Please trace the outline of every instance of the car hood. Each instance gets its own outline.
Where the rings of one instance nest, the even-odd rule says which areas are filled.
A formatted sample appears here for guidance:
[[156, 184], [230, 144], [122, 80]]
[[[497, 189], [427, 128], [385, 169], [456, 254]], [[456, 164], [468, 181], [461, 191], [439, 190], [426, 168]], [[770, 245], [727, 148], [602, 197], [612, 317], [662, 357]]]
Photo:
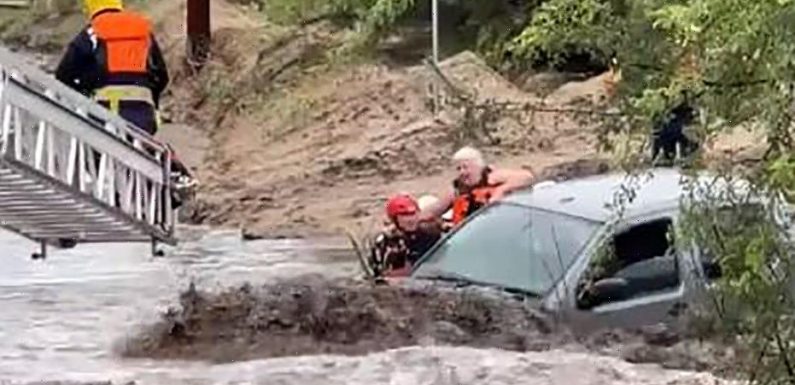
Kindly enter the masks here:
[[459, 292], [469, 292], [476, 293], [480, 295], [489, 296], [506, 300], [517, 300], [522, 301], [528, 306], [538, 310], [542, 310], [542, 299], [537, 297], [533, 297], [510, 292], [493, 287], [474, 284], [462, 284], [448, 281], [408, 277], [403, 277], [399, 278], [392, 278], [388, 280], [391, 285], [395, 285], [411, 289], [418, 289], [447, 290]]

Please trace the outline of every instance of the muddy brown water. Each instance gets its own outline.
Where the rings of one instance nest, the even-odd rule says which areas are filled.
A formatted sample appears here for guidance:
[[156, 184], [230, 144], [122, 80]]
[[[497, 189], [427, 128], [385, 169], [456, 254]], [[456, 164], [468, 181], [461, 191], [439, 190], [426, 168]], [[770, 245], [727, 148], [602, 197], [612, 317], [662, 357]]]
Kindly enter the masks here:
[[142, 374], [185, 370], [179, 368], [203, 366], [199, 363], [166, 363], [143, 359], [121, 359], [118, 354], [119, 344], [142, 325], [154, 322], [168, 306], [178, 302], [178, 294], [192, 280], [202, 287], [209, 288], [243, 283], [264, 284], [277, 277], [308, 274], [322, 274], [332, 277], [351, 275], [358, 266], [352, 264], [346, 243], [333, 240], [316, 240], [311, 243], [298, 240], [267, 240], [243, 242], [237, 231], [219, 232], [192, 228], [179, 230], [186, 239], [176, 248], [168, 249], [165, 258], [152, 258], [147, 244], [81, 245], [73, 250], [51, 250], [47, 261], [33, 261], [29, 257], [36, 246], [27, 240], [5, 232], [0, 233], [0, 249], [3, 258], [0, 279], [0, 381], [78, 380], [82, 381], [135, 378]]
[[[545, 323], [518, 302], [473, 292], [429, 291], [423, 287], [395, 288], [375, 287], [347, 282], [358, 269], [344, 240], [266, 240], [243, 242], [239, 233], [188, 228], [180, 230], [184, 240], [164, 258], [151, 258], [148, 245], [82, 245], [73, 250], [53, 251], [45, 262], [28, 259], [35, 245], [8, 233], [0, 233], [4, 262], [0, 278], [0, 383], [39, 383], [43, 381], [111, 381], [115, 384], [264, 384], [371, 384], [580, 383], [713, 383], [709, 375], [667, 369], [706, 370], [725, 357], [727, 350], [693, 342], [651, 342], [648, 337], [607, 333], [575, 344], [567, 336], [552, 334]], [[565, 373], [593, 361], [594, 377], [572, 378]], [[191, 281], [199, 290], [185, 291]], [[662, 364], [633, 366], [633, 362]]]

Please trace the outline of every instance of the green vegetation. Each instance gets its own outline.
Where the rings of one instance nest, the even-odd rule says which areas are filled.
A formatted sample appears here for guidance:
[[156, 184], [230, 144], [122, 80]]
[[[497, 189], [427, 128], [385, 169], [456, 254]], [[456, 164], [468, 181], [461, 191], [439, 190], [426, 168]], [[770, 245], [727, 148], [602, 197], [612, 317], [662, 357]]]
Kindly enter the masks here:
[[[709, 138], [742, 126], [763, 130], [767, 137], [765, 158], [748, 168], [727, 167], [717, 170], [719, 177], [732, 179], [744, 177], [757, 187], [749, 191], [735, 190], [729, 205], [740, 210], [727, 211], [709, 191], [697, 191], [708, 198], [685, 211], [680, 233], [689, 235], [682, 242], [696, 242], [712, 255], [723, 273], [715, 288], [715, 306], [709, 313], [717, 318], [715, 325], [729, 336], [738, 336], [751, 353], [745, 360], [748, 377], [755, 382], [769, 384], [795, 381], [795, 298], [793, 288], [792, 246], [782, 230], [781, 214], [774, 204], [782, 197], [794, 198], [795, 188], [795, 166], [792, 141], [795, 64], [795, 3], [788, 1], [691, 0], [674, 2], [649, 0], [603, 1], [550, 0], [540, 7], [526, 29], [513, 42], [518, 57], [532, 59], [543, 53], [558, 58], [584, 51], [601, 62], [615, 58], [622, 76], [616, 103], [625, 115], [633, 117], [631, 123], [615, 127], [621, 135], [613, 136], [631, 144], [622, 154], [625, 166], [643, 168], [642, 158], [652, 122], [685, 98], [701, 110], [703, 120], [694, 127], [697, 138]], [[752, 196], [760, 196], [770, 200], [769, 204], [748, 206]], [[692, 163], [693, 172], [706, 166], [700, 163]]]
[[328, 18], [348, 23], [355, 26], [362, 35], [373, 36], [384, 31], [384, 29], [394, 25], [398, 19], [414, 7], [415, 0], [281, 0], [263, 2], [266, 13], [276, 22], [300, 23], [319, 18]]
[[[272, 21], [284, 23], [299, 23], [322, 18], [336, 21], [357, 31], [359, 45], [369, 46], [385, 35], [426, 23], [430, 17], [430, 2], [413, 0], [333, 0], [329, 1], [307, 0], [271, 0], [262, 2], [262, 8]], [[450, 42], [444, 42], [460, 48], [477, 48], [487, 59], [496, 64], [502, 61], [511, 39], [519, 33], [530, 18], [531, 10], [537, 6], [536, 1], [524, 1], [498, 0], [490, 1], [462, 0], [457, 2], [439, 1], [440, 13], [440, 28], [444, 31], [442, 39], [452, 35]]]

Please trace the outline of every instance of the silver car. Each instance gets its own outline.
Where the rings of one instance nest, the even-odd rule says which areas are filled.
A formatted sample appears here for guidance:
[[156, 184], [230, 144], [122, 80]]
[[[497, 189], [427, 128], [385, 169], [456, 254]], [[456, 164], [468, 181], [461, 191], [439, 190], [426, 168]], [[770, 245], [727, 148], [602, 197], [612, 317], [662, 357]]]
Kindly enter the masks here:
[[[681, 213], [681, 199], [693, 190], [683, 186], [684, 177], [677, 169], [651, 169], [650, 177], [640, 176], [633, 187], [625, 174], [617, 173], [556, 183], [540, 184], [531, 189], [514, 193], [498, 203], [483, 208], [441, 240], [418, 262], [411, 274], [411, 280], [443, 281], [471, 286], [491, 287], [520, 294], [522, 298], [535, 302], [542, 311], [559, 316], [576, 330], [585, 331], [603, 327], [635, 327], [673, 320], [693, 301], [701, 299], [712, 280], [720, 276], [718, 265], [697, 244], [680, 250], [673, 240]], [[735, 187], [713, 183], [712, 193], [727, 192]], [[696, 180], [700, 183], [715, 182], [714, 177], [703, 175]], [[612, 258], [603, 258], [607, 249]]]

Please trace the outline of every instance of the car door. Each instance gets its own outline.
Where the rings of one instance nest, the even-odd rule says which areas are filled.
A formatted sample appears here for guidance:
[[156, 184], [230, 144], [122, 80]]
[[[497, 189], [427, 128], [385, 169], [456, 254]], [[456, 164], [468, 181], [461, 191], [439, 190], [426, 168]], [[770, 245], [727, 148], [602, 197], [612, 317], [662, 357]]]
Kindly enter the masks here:
[[652, 324], [676, 318], [684, 307], [688, 265], [673, 240], [673, 231], [677, 214], [671, 211], [626, 219], [606, 232], [599, 242], [583, 257], [583, 261], [568, 278], [572, 278], [567, 303], [569, 307], [569, 320], [575, 329], [588, 330], [605, 327], [633, 327]]

